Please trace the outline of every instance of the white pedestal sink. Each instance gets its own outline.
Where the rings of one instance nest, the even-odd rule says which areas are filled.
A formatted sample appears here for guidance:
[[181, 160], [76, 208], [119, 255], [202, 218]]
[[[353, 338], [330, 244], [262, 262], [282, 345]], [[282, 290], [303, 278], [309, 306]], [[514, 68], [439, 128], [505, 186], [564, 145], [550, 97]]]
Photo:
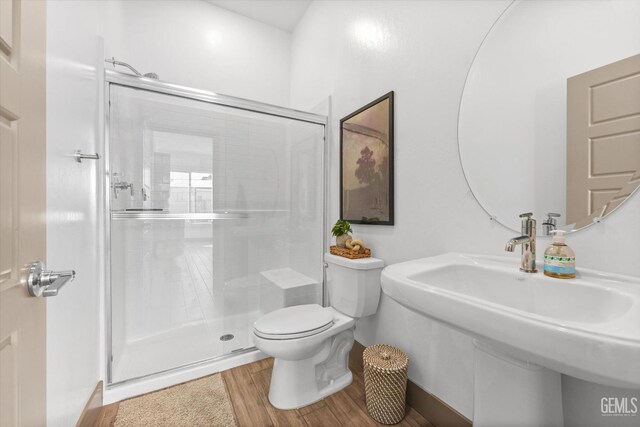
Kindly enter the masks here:
[[640, 389], [640, 279], [579, 268], [577, 278], [568, 280], [549, 278], [540, 273], [519, 272], [517, 259], [450, 253], [387, 266], [382, 273], [383, 292], [404, 306], [459, 330], [474, 338], [475, 352], [474, 426], [562, 426], [560, 372], [585, 380], [621, 388]]

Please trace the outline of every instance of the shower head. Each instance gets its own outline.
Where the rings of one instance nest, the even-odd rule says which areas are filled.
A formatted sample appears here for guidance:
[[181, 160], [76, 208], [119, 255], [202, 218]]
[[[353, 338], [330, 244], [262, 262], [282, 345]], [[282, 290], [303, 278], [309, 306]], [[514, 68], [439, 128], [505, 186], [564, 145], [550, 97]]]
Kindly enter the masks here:
[[105, 63], [106, 62], [113, 64], [114, 68], [117, 66], [122, 66], [127, 68], [133, 72], [137, 77], [141, 77], [153, 79], [158, 80], [159, 78], [158, 74], [154, 73], [146, 73], [143, 75], [130, 65], [127, 63], [121, 61], [117, 61], [113, 56], [111, 59], [105, 59]]

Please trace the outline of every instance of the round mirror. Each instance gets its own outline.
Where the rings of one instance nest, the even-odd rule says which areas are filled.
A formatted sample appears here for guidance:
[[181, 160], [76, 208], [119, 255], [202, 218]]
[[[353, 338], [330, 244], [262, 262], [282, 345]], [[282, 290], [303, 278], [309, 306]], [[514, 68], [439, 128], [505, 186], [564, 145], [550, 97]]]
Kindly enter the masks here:
[[538, 222], [538, 234], [547, 234], [552, 229], [577, 230], [606, 216], [634, 192], [640, 183], [640, 1], [614, 0], [572, 1], [527, 0], [513, 2], [498, 19], [479, 48], [469, 72], [461, 100], [458, 129], [459, 149], [464, 173], [473, 194], [489, 215], [511, 229], [520, 230], [520, 213], [532, 211]]

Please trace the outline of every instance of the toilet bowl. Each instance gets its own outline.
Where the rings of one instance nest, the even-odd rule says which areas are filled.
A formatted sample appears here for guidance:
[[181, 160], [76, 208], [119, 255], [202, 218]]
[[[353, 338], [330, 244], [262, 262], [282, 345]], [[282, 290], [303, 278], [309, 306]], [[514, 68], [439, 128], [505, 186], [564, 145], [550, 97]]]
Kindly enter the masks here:
[[353, 344], [356, 319], [376, 313], [380, 295], [380, 274], [384, 264], [382, 260], [371, 258], [352, 260], [325, 253], [325, 260], [328, 266], [327, 277], [328, 291], [331, 307], [323, 307], [317, 304], [308, 304], [283, 308], [264, 315], [255, 322], [253, 338], [257, 348], [275, 359], [268, 398], [274, 407], [281, 409], [295, 409], [311, 404], [348, 386], [352, 381], [352, 375], [348, 367], [348, 356]]

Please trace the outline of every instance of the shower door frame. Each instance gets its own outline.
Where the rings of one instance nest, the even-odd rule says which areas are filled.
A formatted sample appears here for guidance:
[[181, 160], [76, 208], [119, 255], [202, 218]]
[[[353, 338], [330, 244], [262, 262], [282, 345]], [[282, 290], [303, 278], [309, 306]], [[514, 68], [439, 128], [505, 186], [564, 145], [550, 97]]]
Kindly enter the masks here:
[[[322, 219], [322, 255], [327, 246], [328, 238], [327, 234], [328, 172], [329, 145], [328, 140], [328, 117], [321, 115], [231, 96], [137, 76], [121, 72], [105, 69], [104, 74], [104, 170], [104, 201], [104, 257], [105, 339], [106, 389], [112, 388], [188, 368], [236, 357], [241, 354], [256, 351], [254, 347], [174, 367], [153, 373], [112, 383], [113, 376], [112, 367], [112, 326], [111, 275], [111, 202], [110, 139], [110, 116], [111, 112], [110, 89], [112, 85], [148, 91], [262, 114], [316, 124], [323, 126], [322, 193], [323, 212]], [[321, 258], [322, 273], [321, 287], [322, 305], [326, 306], [328, 302], [326, 283], [326, 266]], [[180, 217], [190, 218], [195, 214], [179, 214]], [[207, 218], [220, 214], [206, 214]], [[177, 214], [171, 215], [174, 219]]]

